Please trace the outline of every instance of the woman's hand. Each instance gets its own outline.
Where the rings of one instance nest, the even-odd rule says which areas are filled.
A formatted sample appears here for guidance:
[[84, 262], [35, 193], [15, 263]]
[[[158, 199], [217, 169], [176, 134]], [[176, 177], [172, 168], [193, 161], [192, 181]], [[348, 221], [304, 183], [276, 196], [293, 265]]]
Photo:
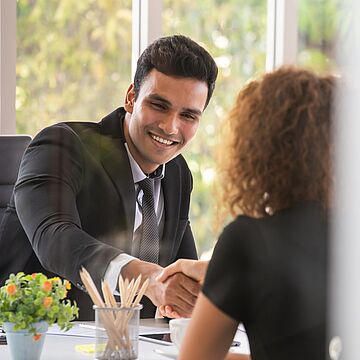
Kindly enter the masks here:
[[201, 284], [203, 283], [208, 265], [208, 261], [204, 261], [184, 259], [180, 259], [175, 262], [164, 268], [157, 278], [158, 281], [163, 282], [168, 278], [176, 273], [182, 273], [187, 276], [197, 281]]

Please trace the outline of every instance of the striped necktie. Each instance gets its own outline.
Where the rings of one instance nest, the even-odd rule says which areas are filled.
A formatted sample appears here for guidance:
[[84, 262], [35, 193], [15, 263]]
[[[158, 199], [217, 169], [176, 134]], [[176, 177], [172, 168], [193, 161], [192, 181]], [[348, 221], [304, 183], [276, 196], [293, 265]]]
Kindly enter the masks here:
[[143, 190], [142, 207], [142, 231], [141, 236], [139, 257], [141, 261], [142, 260], [154, 263], [159, 263], [159, 232], [157, 219], [155, 210], [154, 197], [154, 180], [150, 178], [146, 178], [138, 183], [139, 187]]

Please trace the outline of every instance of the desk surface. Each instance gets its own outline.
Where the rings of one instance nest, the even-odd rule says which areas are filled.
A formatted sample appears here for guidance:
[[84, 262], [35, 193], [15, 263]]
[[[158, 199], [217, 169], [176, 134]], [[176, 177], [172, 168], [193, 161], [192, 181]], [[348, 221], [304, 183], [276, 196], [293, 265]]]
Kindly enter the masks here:
[[[94, 338], [89, 337], [71, 336], [65, 335], [59, 335], [47, 334], [46, 337], [41, 359], [44, 360], [88, 360], [93, 359], [94, 355], [82, 352], [76, 351], [76, 346], [83, 344], [94, 344]], [[157, 353], [153, 350], [158, 349], [169, 350], [172, 348], [176, 348], [172, 345], [170, 346], [139, 340], [139, 360], [165, 360], [167, 358]], [[147, 326], [168, 329], [168, 325], [166, 322], [159, 319], [149, 319], [145, 320], [141, 320], [141, 326]], [[244, 353], [248, 353], [248, 343], [245, 333], [239, 331], [235, 338], [241, 342], [240, 348], [235, 350]], [[8, 346], [4, 345], [0, 345], [0, 360], [11, 360], [9, 352]]]

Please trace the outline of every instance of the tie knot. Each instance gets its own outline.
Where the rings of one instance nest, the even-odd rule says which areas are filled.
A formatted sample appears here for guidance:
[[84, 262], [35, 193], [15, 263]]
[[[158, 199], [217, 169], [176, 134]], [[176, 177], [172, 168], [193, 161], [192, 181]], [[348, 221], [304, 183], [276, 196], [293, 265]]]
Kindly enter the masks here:
[[139, 182], [138, 183], [139, 187], [143, 190], [144, 194], [148, 194], [152, 195], [153, 193], [153, 183], [154, 185], [153, 179], [149, 178], [146, 178]]

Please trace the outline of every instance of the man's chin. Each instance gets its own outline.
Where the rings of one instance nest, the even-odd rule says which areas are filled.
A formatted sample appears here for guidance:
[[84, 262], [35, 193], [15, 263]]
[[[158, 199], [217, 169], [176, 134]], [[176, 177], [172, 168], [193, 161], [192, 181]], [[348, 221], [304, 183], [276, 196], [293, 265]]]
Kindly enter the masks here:
[[158, 168], [160, 166], [167, 163], [172, 160], [180, 154], [180, 152], [173, 154], [171, 156], [155, 158], [151, 159], [150, 160], [154, 167]]

